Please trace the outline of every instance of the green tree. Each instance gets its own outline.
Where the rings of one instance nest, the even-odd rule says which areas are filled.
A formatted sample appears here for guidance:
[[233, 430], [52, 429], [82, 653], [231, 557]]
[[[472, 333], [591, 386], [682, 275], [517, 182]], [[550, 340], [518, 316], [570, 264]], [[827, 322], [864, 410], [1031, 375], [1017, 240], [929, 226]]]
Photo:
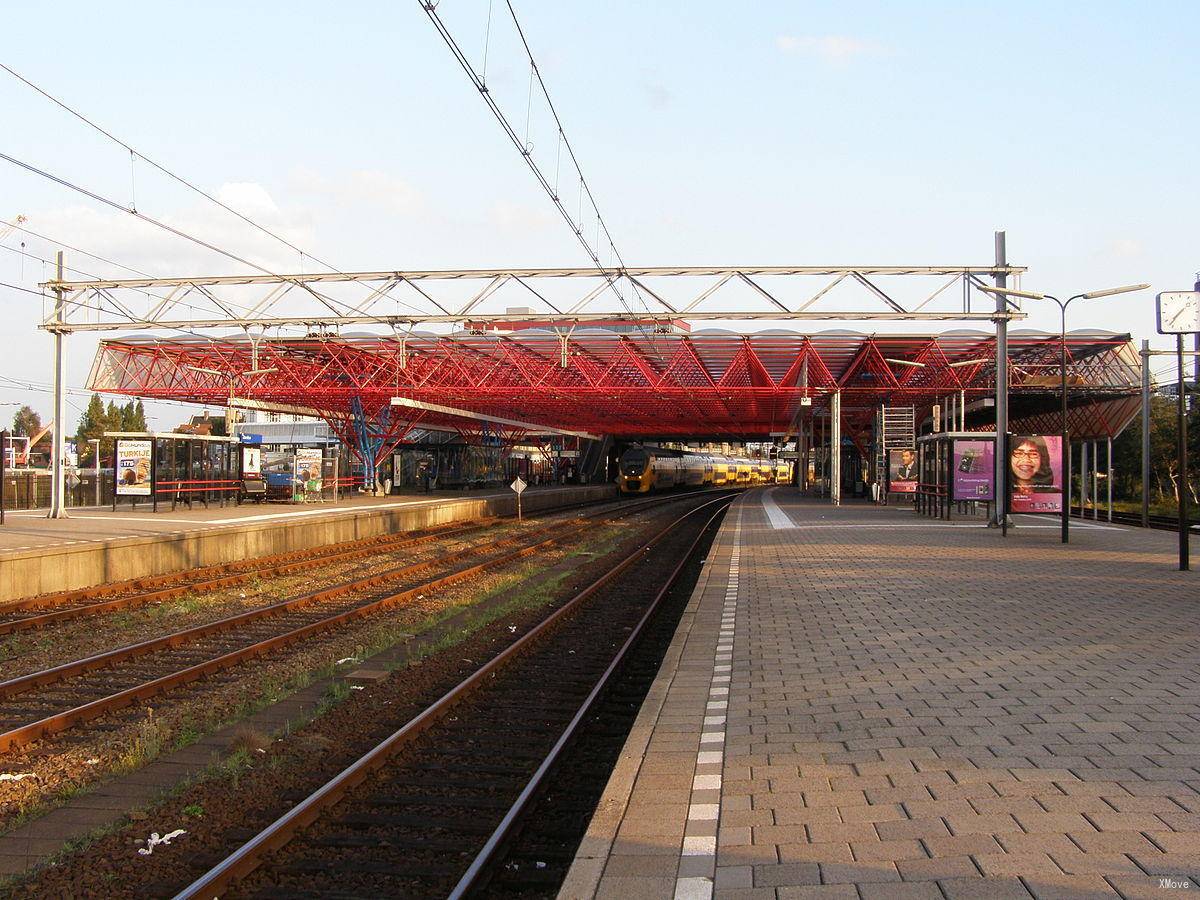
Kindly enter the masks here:
[[41, 431], [42, 424], [40, 415], [28, 405], [23, 405], [14, 416], [12, 433], [17, 436], [25, 436], [32, 437]]
[[[111, 453], [113, 445], [112, 439], [103, 437], [107, 432], [142, 429], [127, 429], [125, 425], [127, 416], [124, 410], [111, 400], [105, 405], [98, 394], [93, 394], [77, 426], [75, 437], [81, 465], [92, 465], [93, 445], [89, 442], [99, 439], [102, 459]], [[131, 403], [129, 417], [135, 414]]]
[[120, 430], [128, 432], [143, 432], [147, 430], [144, 407], [142, 400], [130, 401], [120, 408]]
[[[1151, 398], [1150, 446], [1150, 483], [1148, 487], [1151, 503], [1172, 506], [1177, 504], [1179, 483], [1177, 435], [1177, 411], [1175, 398], [1156, 395]], [[1114, 442], [1114, 464], [1117, 474], [1115, 493], [1122, 498], [1140, 501], [1142, 493], [1141, 475], [1142, 467], [1142, 422], [1139, 414]], [[1194, 502], [1200, 489], [1200, 402], [1193, 398], [1188, 422], [1189, 452], [1189, 495]]]

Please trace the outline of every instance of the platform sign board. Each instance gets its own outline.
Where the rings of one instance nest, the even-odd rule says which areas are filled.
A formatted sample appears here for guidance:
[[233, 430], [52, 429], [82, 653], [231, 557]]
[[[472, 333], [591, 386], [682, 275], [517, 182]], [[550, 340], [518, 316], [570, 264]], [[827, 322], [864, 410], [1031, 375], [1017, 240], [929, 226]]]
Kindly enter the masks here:
[[152, 461], [152, 441], [147, 439], [143, 440], [118, 439], [116, 446], [116, 494], [123, 496], [150, 496], [152, 491], [151, 475]]
[[916, 449], [906, 448], [892, 449], [888, 451], [888, 491], [898, 493], [915, 493], [917, 489], [919, 478]]
[[1061, 461], [1062, 438], [1058, 435], [1012, 435], [1009, 444], [1009, 479], [1011, 483], [1010, 511], [1016, 513], [1061, 513], [1063, 502], [1063, 477]]
[[972, 501], [989, 502], [995, 499], [994, 482], [994, 442], [990, 440], [954, 439], [952, 446], [953, 485], [952, 498], [957, 501]]
[[1159, 293], [1157, 297], [1157, 331], [1162, 334], [1193, 334], [1200, 333], [1200, 291], [1172, 291]]
[[322, 459], [323, 453], [322, 449], [304, 448], [298, 448], [295, 452], [294, 472], [297, 492], [305, 497], [311, 494], [320, 494], [322, 487]]
[[527, 487], [527, 483], [518, 475], [510, 485], [511, 489], [517, 494], [517, 514], [519, 522], [522, 518], [521, 497]]
[[242, 449], [242, 476], [261, 476], [262, 472], [262, 451], [260, 447], [254, 446], [244, 446]]

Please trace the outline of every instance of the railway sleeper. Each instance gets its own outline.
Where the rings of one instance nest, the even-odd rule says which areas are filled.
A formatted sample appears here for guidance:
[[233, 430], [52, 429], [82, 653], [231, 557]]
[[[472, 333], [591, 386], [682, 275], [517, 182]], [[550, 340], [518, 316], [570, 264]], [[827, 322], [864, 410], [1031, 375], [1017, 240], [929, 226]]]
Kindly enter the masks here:
[[[457, 796], [432, 799], [426, 794], [399, 794], [373, 797], [371, 801], [373, 807], [398, 807], [409, 808], [426, 806], [508, 810], [510, 804], [506, 799], [494, 796], [471, 797]], [[446, 785], [439, 785], [439, 789], [444, 789]]]
[[398, 828], [432, 829], [468, 834], [489, 835], [495, 826], [480, 822], [478, 817], [452, 817], [442, 816], [435, 818], [425, 815], [411, 815], [356, 812], [340, 816], [335, 820], [338, 827], [356, 827], [375, 828], [379, 827]]

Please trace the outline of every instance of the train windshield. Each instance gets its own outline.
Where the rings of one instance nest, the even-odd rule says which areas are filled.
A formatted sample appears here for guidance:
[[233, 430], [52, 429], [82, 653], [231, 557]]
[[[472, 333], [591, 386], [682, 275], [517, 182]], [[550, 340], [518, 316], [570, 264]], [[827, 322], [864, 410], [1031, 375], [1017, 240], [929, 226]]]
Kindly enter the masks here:
[[620, 471], [624, 476], [638, 477], [642, 475], [645, 470], [649, 460], [649, 454], [644, 448], [634, 447], [626, 450], [622, 455], [619, 462]]

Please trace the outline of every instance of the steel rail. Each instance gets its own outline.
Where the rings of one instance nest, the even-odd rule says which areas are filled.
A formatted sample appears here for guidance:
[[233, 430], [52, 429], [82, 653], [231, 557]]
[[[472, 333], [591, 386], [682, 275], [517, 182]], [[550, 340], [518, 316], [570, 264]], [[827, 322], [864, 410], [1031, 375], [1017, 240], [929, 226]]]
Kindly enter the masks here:
[[[25, 610], [57, 606], [80, 600], [110, 596], [129, 590], [153, 589], [183, 583], [188, 579], [239, 573], [253, 567], [274, 565], [302, 559], [359, 545], [378, 544], [428, 533], [437, 536], [448, 530], [468, 524], [488, 524], [491, 519], [480, 519], [465, 523], [452, 523], [432, 529], [421, 529], [416, 532], [390, 534], [253, 558], [230, 563], [224, 563], [178, 572], [135, 578], [101, 585], [97, 585], [38, 595], [0, 603], [0, 616]], [[187, 581], [187, 586], [194, 587], [196, 582]]]
[[260, 865], [265, 854], [283, 847], [298, 833], [317, 820], [324, 811], [335, 805], [352, 789], [360, 784], [373, 772], [382, 768], [393, 755], [430, 727], [475, 687], [529, 648], [602, 587], [628, 568], [647, 551], [685, 520], [700, 510], [715, 503], [732, 503], [733, 497], [727, 495], [702, 504], [664, 527], [642, 546], [632, 552], [533, 628], [344, 770], [257, 834], [213, 868], [175, 895], [174, 900], [205, 900], [221, 895], [231, 885], [252, 872]]
[[[193, 592], [209, 592], [237, 585], [258, 577], [279, 577], [326, 565], [335, 564], [378, 553], [389, 553], [478, 530], [486, 526], [473, 523], [456, 528], [450, 527], [419, 537], [403, 538], [398, 534], [383, 540], [371, 538], [366, 546], [359, 542], [346, 542], [360, 545], [338, 552], [313, 553], [304, 550], [305, 557], [288, 562], [275, 562], [276, 557], [267, 557], [272, 561], [254, 568], [206, 580], [186, 582], [140, 594], [0, 622], [0, 635], [41, 627], [118, 610], [135, 608], [172, 599]], [[0, 683], [0, 696], [4, 696], [4, 685]], [[327, 552], [336, 548], [321, 548]], [[280, 554], [293, 557], [297, 554]], [[0, 615], [6, 611], [0, 607]]]
[[[588, 529], [591, 523], [585, 523], [498, 557], [456, 570], [397, 593], [388, 595], [174, 672], [26, 724], [0, 734], [0, 754], [70, 727], [270, 652], [323, 631], [329, 630], [415, 597], [420, 593], [441, 588], [483, 571], [525, 557]], [[185, 636], [204, 637], [194, 633], [203, 629], [207, 634], [230, 629], [229, 623], [242, 624], [259, 610], [91, 657], [1, 683], [0, 696], [12, 696], [25, 690], [161, 649], [184, 644], [186, 640], [169, 641]], [[625, 506], [616, 511], [625, 515], [647, 506], [679, 499], [671, 496]], [[469, 554], [465, 552], [415, 565], [413, 569], [425, 568]], [[355, 584], [394, 579], [374, 575]], [[515, 543], [515, 537], [487, 545], [493, 547]], [[531, 533], [536, 535], [555, 530], [556, 526], [547, 526]], [[314, 603], [311, 595], [295, 599]], [[611, 512], [606, 510], [585, 518], [594, 518]], [[343, 585], [328, 591], [348, 592]], [[282, 606], [295, 603], [287, 600]]]
[[[128, 590], [136, 590], [171, 585], [189, 578], [213, 576], [242, 571], [248, 567], [270, 565], [361, 545], [379, 544], [426, 534], [440, 534], [467, 526], [485, 526], [502, 519], [515, 519], [515, 513], [505, 513], [404, 532], [346, 541], [328, 545], [198, 568], [180, 572], [134, 578], [108, 584], [71, 589], [0, 603], [0, 616], [24, 610], [65, 604], [76, 600], [109, 596]], [[569, 504], [544, 510], [547, 515], [598, 505], [611, 504], [618, 500], [600, 500]]]
[[[0, 622], [0, 635], [92, 615], [165, 601], [193, 591], [208, 591], [236, 585], [256, 577], [276, 577], [327, 563], [335, 563], [377, 552], [388, 552], [480, 529], [502, 519], [515, 519], [515, 513], [497, 516], [489, 516], [412, 531], [387, 534], [190, 570], [47, 594], [0, 603], [0, 617], [25, 610], [64, 605], [79, 600], [103, 597], [133, 589], [155, 588], [159, 589], [111, 601]], [[569, 505], [544, 511], [549, 514], [597, 505], [614, 504], [611, 499]]]
[[493, 861], [497, 853], [514, 833], [527, 808], [568, 745], [644, 631], [646, 626], [678, 579], [709, 527], [726, 509], [720, 509], [712, 514], [666, 579], [641, 618], [544, 759], [454, 888], [449, 896], [450, 900], [459, 900], [472, 890]]
[[554, 523], [523, 534], [514, 535], [485, 544], [471, 547], [434, 559], [430, 559], [350, 580], [273, 604], [96, 654], [53, 667], [0, 682], [0, 699], [17, 695], [33, 687], [43, 686], [152, 652], [184, 645], [209, 635], [232, 630], [236, 627], [346, 595], [355, 591], [369, 589], [416, 573], [439, 564], [458, 560], [512, 544], [526, 538], [560, 528], [563, 523]]

